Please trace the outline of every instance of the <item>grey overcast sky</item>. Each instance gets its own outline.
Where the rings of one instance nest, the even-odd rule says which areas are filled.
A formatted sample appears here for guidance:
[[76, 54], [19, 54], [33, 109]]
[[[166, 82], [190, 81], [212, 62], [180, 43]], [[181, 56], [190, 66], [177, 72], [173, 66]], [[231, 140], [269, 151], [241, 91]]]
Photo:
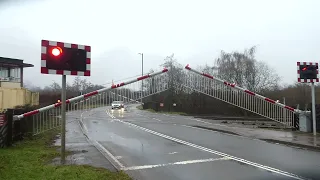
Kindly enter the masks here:
[[[49, 85], [53, 80], [60, 81], [60, 75], [40, 75], [40, 47], [41, 39], [83, 44], [92, 46], [92, 76], [87, 79], [94, 83], [101, 84], [141, 74], [141, 57], [137, 54], [142, 51], [145, 55], [145, 72], [151, 68], [158, 69], [166, 56], [174, 53], [179, 62], [184, 65], [189, 63], [191, 67], [207, 64], [211, 65], [221, 50], [227, 51], [240, 50], [258, 45], [257, 59], [267, 62], [282, 77], [283, 83], [292, 83], [296, 81], [296, 61], [303, 61], [319, 62], [320, 56], [320, 0], [164, 0], [159, 1], [145, 0], [119, 0], [115, 1], [107, 0], [27, 0], [14, 3], [2, 3], [0, 9], [0, 56], [24, 59], [26, 63], [33, 63], [35, 67], [25, 69], [25, 79], [34, 85], [40, 86]], [[74, 78], [68, 77], [68, 81]]]

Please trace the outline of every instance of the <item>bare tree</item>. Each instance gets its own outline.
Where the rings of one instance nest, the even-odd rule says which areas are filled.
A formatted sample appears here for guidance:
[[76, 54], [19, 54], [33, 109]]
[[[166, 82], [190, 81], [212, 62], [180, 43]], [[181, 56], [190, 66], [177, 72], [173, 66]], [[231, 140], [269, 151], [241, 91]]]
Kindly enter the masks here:
[[248, 78], [246, 78], [246, 87], [247, 87], [253, 91], [257, 92], [261, 92], [267, 90], [275, 90], [279, 87], [280, 77], [276, 74], [274, 70], [268, 66], [265, 62], [259, 61], [257, 62], [256, 62], [253, 68], [254, 69], [251, 69], [252, 72], [250, 73]]
[[215, 64], [218, 70], [218, 77], [231, 83], [235, 83], [239, 86], [256, 92], [260, 92], [264, 90], [270, 90], [278, 87], [280, 79], [278, 75], [264, 62], [258, 61], [255, 59], [256, 47], [254, 46], [249, 49], [245, 49], [244, 52], [234, 52], [228, 53], [221, 51], [220, 57], [215, 60]]
[[58, 83], [54, 81], [50, 86], [51, 90], [54, 92], [61, 92], [62, 87], [61, 87], [59, 83], [58, 85]]
[[164, 59], [165, 63], [160, 66], [165, 67], [166, 67], [170, 69], [167, 74], [169, 78], [169, 91], [172, 92], [173, 95], [178, 94], [182, 89], [181, 85], [182, 85], [184, 74], [183, 67], [179, 62], [178, 64], [176, 57], [175, 59], [174, 54], [168, 56]]

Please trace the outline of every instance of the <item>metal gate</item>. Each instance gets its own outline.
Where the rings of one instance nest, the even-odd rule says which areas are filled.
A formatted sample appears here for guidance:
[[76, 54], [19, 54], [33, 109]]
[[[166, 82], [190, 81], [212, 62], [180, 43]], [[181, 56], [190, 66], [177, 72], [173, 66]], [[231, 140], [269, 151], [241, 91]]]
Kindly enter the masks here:
[[188, 64], [185, 69], [189, 71], [184, 79], [183, 86], [190, 89], [207, 95], [225, 102], [241, 108], [267, 118], [283, 124], [288, 127], [295, 127], [294, 121], [295, 122], [294, 113], [300, 113], [300, 110], [295, 109], [275, 101], [271, 99], [255, 93], [249, 90], [242, 88], [238, 86], [214, 77], [211, 75], [190, 68]]

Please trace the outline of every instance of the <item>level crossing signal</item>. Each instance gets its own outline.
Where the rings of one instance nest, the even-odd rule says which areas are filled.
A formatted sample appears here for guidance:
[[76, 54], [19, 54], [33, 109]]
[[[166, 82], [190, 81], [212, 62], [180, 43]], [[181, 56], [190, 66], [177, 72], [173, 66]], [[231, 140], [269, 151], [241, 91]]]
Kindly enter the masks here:
[[74, 75], [79, 76], [90, 76], [91, 62], [91, 47], [89, 46], [61, 42], [45, 40], [42, 40], [41, 49], [41, 73], [46, 74]]
[[307, 82], [305, 83], [312, 82], [319, 82], [318, 71], [318, 63], [306, 62], [299, 62], [297, 63], [298, 73], [298, 82]]
[[81, 76], [91, 76], [91, 46], [61, 42], [46, 40], [41, 40], [41, 74], [54, 74], [62, 76], [62, 81], [61, 102], [59, 98], [57, 105], [56, 103], [54, 107], [57, 107], [61, 105], [61, 141], [61, 163], [64, 164], [66, 156], [65, 150], [66, 128], [66, 75]]

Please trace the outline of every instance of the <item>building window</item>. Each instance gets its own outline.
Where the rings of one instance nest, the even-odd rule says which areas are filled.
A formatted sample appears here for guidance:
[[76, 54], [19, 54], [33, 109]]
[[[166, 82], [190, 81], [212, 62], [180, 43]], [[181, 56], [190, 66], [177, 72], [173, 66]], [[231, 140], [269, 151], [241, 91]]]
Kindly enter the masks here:
[[17, 78], [15, 79], [20, 79], [20, 74], [21, 76], [20, 72], [20, 68], [14, 68], [10, 69], [10, 77]]
[[18, 82], [20, 82], [21, 74], [20, 75], [21, 71], [20, 68], [12, 68], [8, 69], [7, 67], [0, 67], [0, 81]]
[[8, 68], [4, 67], [0, 67], [0, 77], [2, 78], [6, 78], [10, 75], [9, 74]]

